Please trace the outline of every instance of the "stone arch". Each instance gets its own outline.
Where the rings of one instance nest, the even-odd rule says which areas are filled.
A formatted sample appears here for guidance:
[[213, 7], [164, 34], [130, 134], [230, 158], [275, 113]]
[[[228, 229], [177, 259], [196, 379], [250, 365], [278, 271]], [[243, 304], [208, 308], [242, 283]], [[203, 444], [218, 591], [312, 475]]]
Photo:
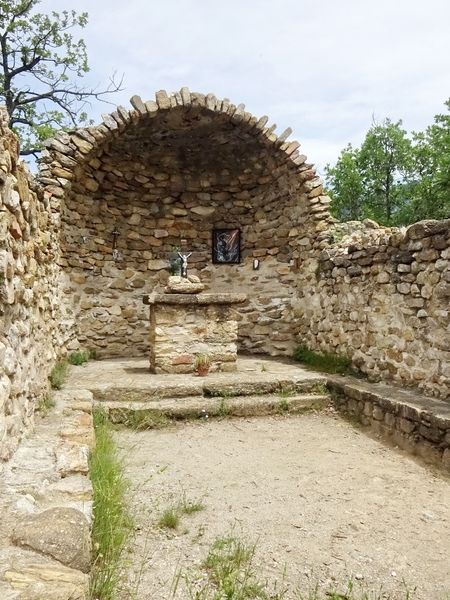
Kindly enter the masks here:
[[[141, 302], [142, 295], [164, 285], [171, 248], [181, 246], [194, 251], [192, 267], [212, 289], [229, 289], [230, 285], [248, 294], [249, 302], [242, 309], [240, 343], [244, 349], [274, 353], [289, 353], [294, 342], [289, 316], [295, 287], [293, 283], [295, 266], [312, 237], [331, 221], [320, 180], [295, 141], [289, 141], [290, 128], [277, 136], [267, 117], [257, 118], [245, 111], [245, 106], [183, 89], [170, 95], [163, 91], [157, 92], [155, 101], [144, 102], [137, 96], [131, 97], [132, 111], [121, 107], [105, 117], [100, 125], [64, 133], [49, 142], [41, 163], [39, 178], [48, 193], [61, 203], [61, 264], [69, 277], [68, 290], [75, 300], [80, 343], [106, 355], [142, 354], [147, 348], [147, 313]], [[212, 265], [210, 260], [211, 230], [216, 227], [239, 227], [243, 232], [242, 261], [240, 265]], [[253, 271], [253, 258], [261, 259], [261, 270]], [[117, 251], [120, 260], [113, 260], [113, 250]]]

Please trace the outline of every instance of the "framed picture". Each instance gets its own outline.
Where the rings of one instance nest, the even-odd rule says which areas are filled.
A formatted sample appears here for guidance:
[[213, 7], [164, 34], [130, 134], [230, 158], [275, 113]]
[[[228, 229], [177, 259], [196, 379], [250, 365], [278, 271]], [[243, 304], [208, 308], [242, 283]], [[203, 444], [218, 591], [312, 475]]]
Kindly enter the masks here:
[[241, 253], [240, 229], [214, 229], [212, 233], [212, 260], [214, 264], [236, 264], [240, 263]]

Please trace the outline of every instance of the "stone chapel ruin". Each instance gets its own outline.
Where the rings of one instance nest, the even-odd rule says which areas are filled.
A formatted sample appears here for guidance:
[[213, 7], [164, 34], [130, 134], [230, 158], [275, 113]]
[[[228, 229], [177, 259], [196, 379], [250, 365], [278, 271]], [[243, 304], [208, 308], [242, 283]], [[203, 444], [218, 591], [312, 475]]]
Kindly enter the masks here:
[[[131, 110], [120, 107], [98, 125], [58, 135], [47, 143], [36, 178], [31, 176], [18, 158], [18, 141], [7, 126], [6, 112], [0, 112], [0, 459], [9, 459], [23, 434], [30, 428], [37, 399], [47, 392], [49, 371], [57, 358], [80, 347], [94, 350], [99, 358], [145, 356], [150, 352], [148, 307], [141, 302], [144, 296], [163, 289], [168, 278], [170, 259], [175, 251], [193, 252], [189, 260], [192, 273], [199, 275], [206, 292], [243, 294], [248, 300], [235, 306], [238, 322], [238, 350], [287, 357], [300, 342], [313, 349], [349, 355], [355, 366], [370, 377], [396, 381], [443, 399], [449, 396], [450, 360], [449, 325], [450, 272], [450, 221], [423, 221], [405, 229], [383, 228], [372, 222], [339, 224], [330, 215], [322, 184], [296, 142], [288, 140], [290, 129], [277, 137], [266, 116], [259, 119], [229, 101], [183, 89], [178, 93], [156, 92], [156, 101], [144, 102], [134, 95]], [[240, 230], [240, 262], [219, 264], [212, 261], [213, 230]]]

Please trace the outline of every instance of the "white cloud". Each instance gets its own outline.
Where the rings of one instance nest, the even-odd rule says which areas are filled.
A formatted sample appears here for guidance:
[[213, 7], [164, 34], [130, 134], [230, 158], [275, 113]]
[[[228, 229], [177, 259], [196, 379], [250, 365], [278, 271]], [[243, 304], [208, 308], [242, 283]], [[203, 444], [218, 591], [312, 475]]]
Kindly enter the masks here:
[[[320, 166], [337, 158], [338, 153], [349, 141], [359, 144], [374, 115], [379, 119], [389, 116], [394, 119], [402, 118], [407, 129], [421, 129], [431, 122], [434, 114], [443, 111], [443, 104], [450, 94], [450, 38], [448, 31], [450, 4], [447, 0], [429, 0], [425, 3], [414, 0], [317, 0], [313, 3], [305, 0], [230, 0], [212, 3], [208, 0], [128, 0], [98, 0], [94, 3], [84, 0], [66, 4], [63, 0], [42, 0], [40, 11], [70, 7], [90, 12], [89, 24], [83, 35], [87, 41], [91, 67], [90, 82], [106, 81], [113, 70], [124, 74], [126, 90], [114, 97], [114, 102], [126, 105], [130, 96], [137, 92], [148, 100], [157, 89], [175, 90], [185, 85], [196, 91], [209, 92], [228, 97], [235, 103], [245, 102], [248, 109], [258, 115], [267, 114], [280, 130], [290, 125], [309, 158]], [[106, 107], [94, 108], [96, 118]]]

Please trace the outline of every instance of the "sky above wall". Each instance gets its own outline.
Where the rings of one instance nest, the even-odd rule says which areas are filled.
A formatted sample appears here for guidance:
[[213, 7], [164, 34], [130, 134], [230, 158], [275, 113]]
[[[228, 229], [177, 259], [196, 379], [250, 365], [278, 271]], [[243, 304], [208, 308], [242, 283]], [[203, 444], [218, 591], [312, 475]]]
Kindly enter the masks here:
[[[91, 70], [88, 83], [105, 85], [113, 72], [124, 76], [124, 90], [111, 97], [114, 103], [129, 107], [129, 97], [138, 93], [144, 100], [153, 99], [155, 90], [175, 91], [186, 85], [192, 90], [229, 98], [234, 104], [245, 103], [248, 110], [257, 116], [267, 114], [279, 133], [289, 125], [294, 131], [291, 137], [302, 143], [302, 150], [321, 172], [327, 162], [335, 163], [341, 149], [349, 142], [360, 144], [373, 119], [402, 119], [406, 130], [421, 130], [431, 123], [436, 113], [445, 112], [443, 104], [450, 96], [450, 2], [445, 0], [256, 0], [94, 0], [41, 0], [40, 12], [67, 8], [89, 12], [89, 24], [82, 34], [87, 44]], [[97, 123], [102, 112], [110, 112], [114, 107], [97, 103], [89, 110]]]

